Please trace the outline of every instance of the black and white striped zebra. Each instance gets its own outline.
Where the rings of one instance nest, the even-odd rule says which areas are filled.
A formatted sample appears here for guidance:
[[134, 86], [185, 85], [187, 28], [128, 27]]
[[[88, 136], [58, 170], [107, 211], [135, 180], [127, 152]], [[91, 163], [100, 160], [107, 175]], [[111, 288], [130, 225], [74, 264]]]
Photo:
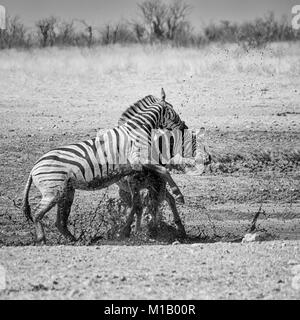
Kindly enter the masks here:
[[[185, 124], [170, 104], [165, 101], [164, 92], [161, 101], [153, 103], [150, 107], [136, 114], [132, 106], [126, 110], [131, 113], [130, 119], [119, 126], [109, 130], [93, 139], [57, 148], [48, 152], [37, 161], [31, 171], [25, 188], [22, 209], [27, 218], [34, 221], [36, 232], [36, 238], [38, 242], [45, 241], [45, 236], [41, 220], [48, 211], [57, 204], [58, 208], [56, 225], [63, 234], [70, 239], [75, 240], [67, 227], [67, 221], [74, 198], [75, 189], [91, 190], [104, 188], [118, 181], [123, 177], [132, 173], [137, 169], [142, 169], [140, 151], [151, 143], [151, 130], [160, 128], [173, 129], [178, 128], [182, 129], [186, 128]], [[28, 199], [29, 192], [32, 181], [43, 195], [32, 217]], [[136, 105], [143, 105], [143, 99], [136, 103]], [[156, 169], [155, 165], [152, 169]]]
[[[139, 152], [139, 155], [144, 157], [140, 160], [143, 162], [143, 167], [153, 171], [159, 174], [169, 185], [171, 188], [173, 194], [174, 192], [177, 202], [184, 203], [184, 198], [180, 190], [175, 182], [166, 168], [162, 167], [160, 163], [155, 163], [153, 156], [150, 162], [149, 159], [149, 148], [147, 148]], [[152, 95], [149, 95], [144, 98], [131, 106], [131, 107], [124, 111], [118, 121], [118, 125], [121, 125], [127, 122], [131, 123], [130, 122], [133, 115], [137, 116], [140, 113], [144, 113], [149, 114], [149, 121], [152, 121], [150, 116], [153, 109], [153, 104], [154, 104], [160, 101], [158, 98]], [[166, 94], [162, 88], [161, 96], [161, 100], [165, 102]], [[188, 129], [187, 125], [183, 125], [183, 129]], [[153, 133], [148, 131], [150, 135], [147, 137], [152, 137]], [[164, 129], [164, 123], [159, 127]], [[146, 146], [146, 143], [143, 145]], [[154, 133], [157, 134], [157, 132]], [[151, 140], [152, 145], [152, 139]]]

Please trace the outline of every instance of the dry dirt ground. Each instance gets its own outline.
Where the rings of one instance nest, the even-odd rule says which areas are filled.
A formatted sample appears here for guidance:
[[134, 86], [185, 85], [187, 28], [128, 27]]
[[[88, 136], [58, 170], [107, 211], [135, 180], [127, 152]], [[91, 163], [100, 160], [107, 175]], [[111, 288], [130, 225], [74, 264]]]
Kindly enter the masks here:
[[293, 289], [291, 285], [293, 278], [293, 262], [299, 255], [299, 241], [272, 241], [260, 243], [225, 243], [181, 245], [171, 246], [166, 245], [140, 246], [107, 246], [77, 247], [69, 246], [1, 248], [1, 258], [8, 269], [8, 289], [1, 294], [0, 298], [35, 299], [63, 298], [72, 299], [228, 299], [300, 299], [299, 291]]
[[[300, 298], [300, 291], [293, 283], [293, 266], [300, 263], [299, 143], [300, 139], [300, 74], [282, 68], [291, 62], [283, 57], [279, 67], [270, 68], [271, 62], [262, 54], [255, 70], [227, 67], [226, 62], [215, 67], [212, 63], [203, 74], [187, 66], [186, 71], [178, 61], [180, 68], [169, 65], [161, 69], [145, 70], [138, 66], [124, 66], [121, 61], [118, 68], [101, 72], [85, 66], [82, 61], [92, 58], [84, 55], [79, 59], [60, 58], [64, 53], [59, 53], [54, 65], [45, 63], [58, 52], [40, 52], [10, 61], [12, 52], [0, 54], [0, 178], [0, 264], [6, 268], [6, 289], [0, 292], [0, 299], [72, 298], [195, 299], [252, 299]], [[59, 236], [54, 226], [55, 209], [45, 217], [48, 246], [42, 247], [34, 246], [33, 227], [25, 221], [18, 208], [27, 177], [35, 161], [46, 151], [56, 146], [93, 137], [97, 130], [114, 126], [123, 110], [129, 105], [147, 94], [159, 95], [162, 85], [167, 93], [167, 100], [173, 104], [190, 128], [206, 128], [205, 140], [213, 156], [213, 165], [203, 176], [198, 177], [175, 173], [174, 177], [185, 196], [186, 204], [178, 206], [188, 234], [187, 239], [178, 239], [172, 228], [170, 212], [167, 206], [163, 207], [165, 227], [155, 240], [142, 234], [123, 241], [116, 239], [115, 232], [119, 222], [115, 187], [95, 192], [77, 192], [70, 219], [70, 228], [80, 240], [74, 247]], [[261, 213], [256, 226], [260, 241], [252, 243], [240, 243], [244, 235], [249, 229], [253, 218], [259, 209]], [[31, 189], [30, 203], [33, 207], [38, 201], [38, 191]], [[167, 52], [162, 51], [162, 60], [168, 61]], [[178, 240], [183, 244], [170, 245]], [[64, 56], [73, 57], [69, 51]], [[22, 53], [13, 53], [17, 58]]]

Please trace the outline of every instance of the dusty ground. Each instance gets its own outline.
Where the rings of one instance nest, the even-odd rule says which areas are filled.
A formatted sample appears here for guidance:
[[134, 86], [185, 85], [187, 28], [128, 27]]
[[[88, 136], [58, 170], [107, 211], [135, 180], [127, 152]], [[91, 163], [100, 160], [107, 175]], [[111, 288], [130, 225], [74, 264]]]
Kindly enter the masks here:
[[270, 241], [272, 242], [242, 244], [238, 243], [223, 243], [165, 246], [109, 246], [75, 247], [65, 246], [47, 247], [1, 248], [1, 258], [8, 270], [8, 289], [0, 295], [1, 298], [34, 299], [64, 298], [97, 299], [251, 299], [300, 299], [299, 291], [293, 289], [291, 285], [293, 277], [293, 260], [299, 259], [300, 249], [298, 241]]
[[[290, 260], [300, 264], [300, 198], [299, 187], [300, 95], [299, 59], [289, 55], [288, 47], [280, 54], [248, 54], [238, 60], [223, 53], [224, 60], [202, 65], [195, 52], [191, 65], [183, 64], [185, 52], [176, 53], [170, 59], [168, 51], [161, 53], [161, 66], [147, 70], [139, 65], [126, 65], [122, 59], [110, 68], [101, 67], [109, 60], [97, 60], [98, 54], [78, 57], [78, 52], [39, 52], [32, 56], [21, 53], [0, 53], [0, 178], [0, 264], [7, 268], [7, 290], [0, 292], [0, 298], [196, 298], [253, 298], [258, 299], [299, 298], [299, 292], [291, 286], [292, 277]], [[94, 136], [97, 129], [111, 127], [116, 124], [121, 112], [131, 103], [148, 94], [159, 95], [161, 85], [165, 88], [169, 100], [191, 128], [206, 128], [205, 138], [213, 155], [212, 170], [199, 177], [173, 174], [186, 198], [186, 204], [178, 206], [188, 233], [188, 239], [181, 239], [182, 245], [170, 246], [177, 238], [173, 233], [162, 234], [155, 241], [141, 236], [125, 241], [114, 239], [111, 217], [97, 230], [105, 215], [112, 213], [106, 201], [116, 196], [116, 187], [110, 187], [107, 192], [77, 192], [71, 216], [71, 229], [78, 236], [84, 227], [87, 231], [78, 246], [68, 246], [53, 227], [54, 211], [50, 212], [45, 220], [49, 247], [34, 247], [33, 231], [13, 203], [19, 204], [27, 176], [37, 158], [52, 147]], [[249, 228], [252, 220], [259, 207], [262, 213], [259, 217], [257, 226], [262, 242], [247, 244], [238, 243]], [[33, 189], [30, 194], [30, 202], [33, 206], [38, 200], [38, 192]], [[169, 208], [164, 207], [165, 221], [171, 225]], [[99, 63], [99, 68], [92, 68], [84, 61], [91, 61]], [[213, 52], [205, 51], [201, 57], [215, 57]], [[287, 66], [296, 61], [295, 68]]]

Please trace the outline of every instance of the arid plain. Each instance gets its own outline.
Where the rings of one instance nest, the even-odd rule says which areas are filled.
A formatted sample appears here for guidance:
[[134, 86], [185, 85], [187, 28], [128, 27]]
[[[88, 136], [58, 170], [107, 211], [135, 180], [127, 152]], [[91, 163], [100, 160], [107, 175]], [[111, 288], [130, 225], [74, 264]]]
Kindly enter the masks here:
[[[300, 150], [300, 44], [281, 43], [247, 51], [237, 46], [221, 45], [208, 46], [202, 49], [180, 49], [164, 47], [111, 46], [88, 49], [44, 49], [28, 51], [0, 51], [0, 178], [0, 264], [6, 268], [7, 289], [0, 291], [0, 299], [23, 298], [67, 298], [206, 299], [228, 299], [251, 298], [257, 299], [300, 298], [300, 276], [293, 274], [293, 265], [300, 265], [300, 207], [299, 172]], [[111, 215], [106, 202], [118, 196], [114, 185], [103, 191], [77, 192], [70, 219], [71, 229], [79, 236], [85, 227], [89, 230], [76, 245], [72, 245], [60, 237], [54, 226], [55, 209], [45, 217], [48, 246], [34, 246], [33, 226], [27, 222], [18, 209], [27, 177], [35, 161], [45, 152], [53, 147], [90, 138], [99, 130], [115, 126], [121, 114], [129, 105], [148, 94], [159, 95], [162, 86], [166, 91], [167, 99], [191, 128], [205, 130], [205, 140], [214, 161], [203, 176], [190, 176], [180, 173], [172, 174], [185, 196], [186, 203], [178, 206], [188, 234], [187, 239], [177, 239], [169, 229], [154, 240], [141, 235], [122, 242], [113, 236], [115, 216], [108, 219], [105, 215]], [[241, 239], [249, 231], [253, 217], [260, 211], [256, 227], [259, 242], [241, 243]], [[32, 206], [38, 202], [38, 191], [32, 188], [29, 199]], [[165, 205], [163, 211], [166, 224], [171, 225], [170, 210]], [[105, 221], [98, 230], [101, 219]]]

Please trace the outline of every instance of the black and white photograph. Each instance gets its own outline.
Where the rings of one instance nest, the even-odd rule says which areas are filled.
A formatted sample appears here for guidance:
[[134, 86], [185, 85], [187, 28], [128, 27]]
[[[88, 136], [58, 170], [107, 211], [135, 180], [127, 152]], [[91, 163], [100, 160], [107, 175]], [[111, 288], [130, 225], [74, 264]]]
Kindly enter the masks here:
[[[212, 300], [300, 300], [300, 0], [59, 0], [0, 0], [0, 300], [105, 300], [105, 307], [99, 310], [99, 316], [187, 315], [201, 317], [195, 301]], [[143, 306], [128, 305], [128, 301], [145, 301]]]

